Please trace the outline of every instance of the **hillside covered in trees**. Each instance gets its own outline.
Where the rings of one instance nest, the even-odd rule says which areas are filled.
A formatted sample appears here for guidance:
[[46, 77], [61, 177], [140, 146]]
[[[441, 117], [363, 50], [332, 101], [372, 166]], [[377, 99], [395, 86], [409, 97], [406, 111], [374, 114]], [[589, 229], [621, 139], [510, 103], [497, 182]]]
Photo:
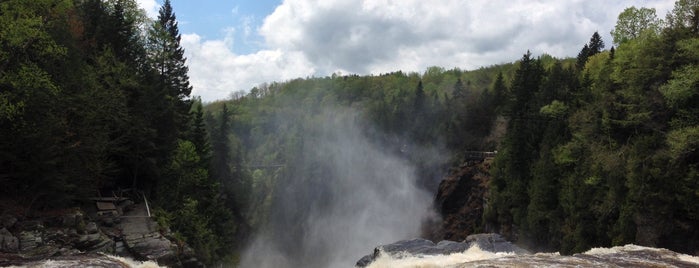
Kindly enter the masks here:
[[239, 214], [228, 185], [230, 175], [210, 167], [210, 161], [219, 157], [210, 149], [209, 134], [205, 131], [200, 102], [190, 97], [191, 90], [176, 18], [169, 1], [165, 1], [156, 20], [152, 22], [131, 0], [42, 0], [36, 1], [0, 1], [0, 138], [0, 194], [3, 211], [18, 207], [30, 216], [32, 212], [73, 206], [74, 202], [121, 189], [136, 189], [153, 200], [160, 224], [173, 229], [180, 240], [187, 242], [206, 263], [231, 255], [232, 245], [246, 224], [235, 217]]
[[[233, 261], [255, 231], [265, 230], [291, 245], [303, 239], [307, 231], [304, 212], [318, 210], [334, 200], [328, 185], [340, 175], [310, 150], [327, 134], [317, 129], [329, 113], [357, 115], [361, 133], [377, 147], [414, 167], [421, 187], [432, 192], [450, 167], [461, 165], [468, 151], [496, 151], [481, 230], [498, 232], [533, 249], [575, 253], [594, 247], [632, 243], [696, 254], [699, 237], [699, 31], [699, 2], [680, 0], [663, 21], [651, 9], [631, 7], [620, 14], [610, 47], [595, 32], [576, 58], [562, 59], [526, 52], [519, 61], [469, 71], [431, 67], [421, 74], [400, 72], [372, 75], [334, 75], [263, 84], [228, 100], [204, 104], [192, 97], [175, 14], [167, 0], [155, 21], [150, 21], [132, 0], [9, 0], [0, 2], [0, 175], [2, 203], [32, 211], [65, 207], [106, 190], [136, 188], [154, 201], [160, 223], [171, 228], [208, 263]], [[295, 196], [311, 197], [312, 207], [293, 207]], [[288, 256], [299, 256], [300, 248], [286, 248]]]

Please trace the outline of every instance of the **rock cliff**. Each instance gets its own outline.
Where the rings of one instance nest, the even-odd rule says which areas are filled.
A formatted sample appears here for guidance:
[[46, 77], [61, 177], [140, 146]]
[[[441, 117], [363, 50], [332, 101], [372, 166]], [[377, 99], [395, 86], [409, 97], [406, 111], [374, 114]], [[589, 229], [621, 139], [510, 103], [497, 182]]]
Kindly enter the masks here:
[[492, 159], [487, 158], [484, 160], [474, 160], [465, 162], [448, 176], [442, 180], [439, 186], [437, 194], [435, 198], [435, 206], [442, 220], [434, 225], [426, 236], [435, 241], [444, 240], [462, 241], [469, 235], [486, 231], [483, 227], [482, 221], [484, 208], [487, 197], [490, 175], [489, 171]]
[[135, 259], [143, 261], [154, 261], [161, 265], [172, 267], [199, 267], [204, 265], [197, 261], [192, 250], [185, 245], [179, 245], [167, 230], [160, 230], [154, 220], [146, 215], [144, 206], [127, 202], [119, 210], [119, 215], [99, 216], [79, 208], [73, 208], [44, 215], [28, 217], [6, 212], [0, 215], [0, 266], [17, 265], [25, 265], [47, 259], [79, 260], [94, 257], [96, 253], [106, 253]]

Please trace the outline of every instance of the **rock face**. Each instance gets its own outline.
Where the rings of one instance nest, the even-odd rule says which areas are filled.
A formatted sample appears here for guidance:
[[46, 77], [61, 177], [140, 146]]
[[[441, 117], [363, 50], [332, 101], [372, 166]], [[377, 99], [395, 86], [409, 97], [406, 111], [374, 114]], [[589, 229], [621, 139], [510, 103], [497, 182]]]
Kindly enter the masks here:
[[80, 260], [91, 257], [90, 253], [106, 253], [133, 258], [143, 261], [156, 261], [161, 265], [165, 265], [169, 267], [199, 267], [204, 266], [194, 257], [194, 253], [189, 247], [171, 242], [169, 231], [161, 233], [155, 221], [146, 215], [145, 206], [136, 205], [133, 210], [127, 212], [121, 217], [112, 217], [106, 221], [104, 217], [90, 218], [81, 210], [77, 208], [62, 212], [57, 215], [48, 216], [32, 219], [20, 219], [7, 215], [0, 215], [0, 266], [15, 265], [24, 265], [50, 258], [54, 259], [59, 258], [71, 259], [71, 256], [81, 256], [71, 260]]
[[375, 248], [373, 253], [362, 257], [356, 264], [357, 267], [366, 267], [382, 254], [387, 254], [395, 258], [400, 258], [404, 256], [446, 255], [459, 252], [463, 252], [475, 245], [483, 250], [495, 253], [500, 252], [509, 252], [519, 254], [527, 254], [529, 252], [507, 241], [501, 236], [497, 234], [475, 234], [467, 237], [464, 242], [457, 242], [444, 240], [436, 244], [429, 240], [423, 239], [402, 240], [391, 244], [379, 246]]
[[1, 228], [3, 229], [0, 229], [0, 252], [17, 252], [19, 248], [19, 240], [11, 233], [5, 228]]
[[476, 160], [466, 162], [449, 176], [442, 180], [439, 186], [435, 201], [436, 208], [443, 218], [441, 224], [437, 224], [437, 228], [429, 231], [428, 237], [434, 240], [446, 240], [461, 241], [465, 239], [468, 235], [484, 231], [482, 223], [485, 200], [487, 199], [488, 185], [490, 178], [489, 170], [492, 159]]

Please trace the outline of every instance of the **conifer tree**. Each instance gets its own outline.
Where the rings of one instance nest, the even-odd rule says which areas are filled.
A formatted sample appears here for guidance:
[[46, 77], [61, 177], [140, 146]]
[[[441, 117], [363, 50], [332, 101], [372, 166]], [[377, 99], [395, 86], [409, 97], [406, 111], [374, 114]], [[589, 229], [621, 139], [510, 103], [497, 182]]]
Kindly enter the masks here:
[[173, 12], [170, 0], [166, 0], [160, 10], [157, 20], [151, 30], [150, 42], [152, 47], [153, 66], [160, 76], [160, 80], [168, 95], [173, 97], [182, 101], [190, 95], [192, 88], [189, 83], [188, 69], [184, 55], [184, 50], [180, 45], [181, 37], [179, 31], [175, 13]]

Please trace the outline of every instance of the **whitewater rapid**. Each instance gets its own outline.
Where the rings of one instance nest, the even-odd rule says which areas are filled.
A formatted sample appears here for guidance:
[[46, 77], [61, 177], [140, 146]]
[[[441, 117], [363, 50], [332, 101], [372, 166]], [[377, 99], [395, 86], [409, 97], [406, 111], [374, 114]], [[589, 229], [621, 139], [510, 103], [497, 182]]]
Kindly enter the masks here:
[[88, 254], [68, 256], [61, 256], [45, 260], [28, 262], [20, 265], [7, 266], [11, 268], [51, 268], [74, 267], [90, 267], [113, 268], [162, 268], [166, 266], [159, 266], [155, 261], [147, 261], [143, 262], [134, 260], [127, 258], [105, 254], [93, 254]]
[[465, 267], [682, 267], [699, 267], [699, 257], [675, 252], [665, 249], [645, 247], [630, 244], [628, 245], [609, 248], [594, 248], [586, 252], [569, 256], [565, 256], [555, 253], [518, 254], [510, 253], [495, 253], [482, 250], [476, 245], [463, 252], [446, 255], [436, 255], [418, 256], [406, 255], [392, 256], [388, 254], [381, 253], [378, 258], [367, 267], [374, 268], [410, 268]]

